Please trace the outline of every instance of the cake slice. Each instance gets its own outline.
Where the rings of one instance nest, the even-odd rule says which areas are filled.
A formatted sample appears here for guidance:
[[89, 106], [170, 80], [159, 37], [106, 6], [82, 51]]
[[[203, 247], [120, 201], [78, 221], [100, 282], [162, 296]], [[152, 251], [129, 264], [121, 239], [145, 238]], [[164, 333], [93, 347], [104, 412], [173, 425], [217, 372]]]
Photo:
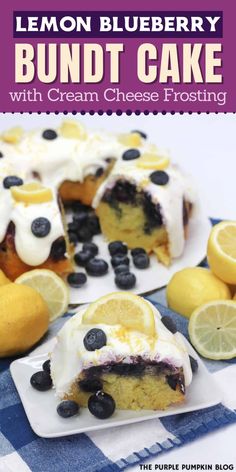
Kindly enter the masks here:
[[111, 397], [117, 409], [146, 410], [163, 410], [174, 404], [182, 403], [185, 398], [186, 388], [190, 384], [192, 376], [189, 358], [185, 345], [179, 333], [172, 334], [162, 323], [160, 313], [148, 302], [142, 298], [130, 293], [118, 292], [101, 298], [71, 318], [58, 334], [57, 343], [51, 355], [51, 375], [57, 397], [64, 400], [72, 400], [84, 407], [89, 406], [90, 412], [97, 395], [105, 395]]

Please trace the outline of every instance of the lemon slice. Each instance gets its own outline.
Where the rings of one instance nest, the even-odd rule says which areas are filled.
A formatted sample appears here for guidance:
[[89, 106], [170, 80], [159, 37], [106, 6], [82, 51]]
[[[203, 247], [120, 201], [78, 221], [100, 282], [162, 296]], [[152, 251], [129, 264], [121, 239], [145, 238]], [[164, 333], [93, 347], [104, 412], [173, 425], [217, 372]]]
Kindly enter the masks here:
[[233, 301], [213, 301], [196, 309], [191, 316], [188, 329], [191, 342], [198, 352], [203, 356], [209, 359], [218, 360], [230, 359], [236, 357], [236, 303]]
[[32, 182], [19, 186], [15, 186], [11, 187], [11, 193], [15, 201], [30, 204], [39, 204], [51, 201], [53, 198], [53, 194], [51, 189], [44, 186], [37, 182]]
[[51, 271], [46, 269], [37, 269], [30, 271], [23, 274], [14, 281], [19, 284], [23, 284], [31, 287], [38, 291], [48, 305], [50, 322], [63, 315], [67, 310], [69, 302], [69, 289], [65, 283], [58, 275]]
[[209, 264], [212, 271], [220, 278], [225, 282], [232, 284], [236, 284], [236, 222], [230, 221], [225, 221], [214, 226], [212, 230], [208, 241], [207, 254]]
[[105, 324], [112, 325], [119, 324], [128, 329], [141, 332], [151, 336], [155, 336], [155, 324], [154, 315], [151, 307], [147, 301], [140, 297], [131, 293], [123, 292], [115, 292], [100, 298], [96, 302], [92, 303], [83, 315], [83, 320], [85, 324]]
[[142, 142], [142, 141], [141, 137], [139, 133], [133, 132], [134, 133], [120, 134], [118, 137], [118, 141], [125, 146], [133, 147], [137, 147], [141, 146]]
[[2, 138], [6, 143], [13, 144], [18, 144], [20, 141], [23, 135], [23, 129], [20, 127], [14, 127], [6, 131], [2, 134]]
[[72, 120], [68, 120], [63, 122], [59, 130], [61, 135], [66, 138], [73, 139], [79, 139], [83, 140], [86, 139], [87, 135], [85, 129], [85, 127], [80, 123], [76, 121]]
[[141, 168], [146, 169], [162, 170], [168, 167], [170, 161], [168, 157], [166, 156], [160, 156], [156, 154], [148, 153], [144, 153], [137, 161], [137, 166]]

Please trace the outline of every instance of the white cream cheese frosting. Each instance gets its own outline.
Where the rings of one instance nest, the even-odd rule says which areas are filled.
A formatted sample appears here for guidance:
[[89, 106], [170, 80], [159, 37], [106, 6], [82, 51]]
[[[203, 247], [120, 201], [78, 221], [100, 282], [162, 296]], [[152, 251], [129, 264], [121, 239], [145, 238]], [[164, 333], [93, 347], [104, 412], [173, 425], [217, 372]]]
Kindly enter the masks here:
[[[57, 135], [55, 139], [50, 140], [43, 137], [43, 129], [23, 133], [19, 140], [11, 144], [2, 139], [0, 145], [0, 209], [1, 213], [0, 226], [0, 244], [4, 239], [9, 224], [12, 220], [16, 228], [16, 250], [22, 261], [32, 266], [36, 266], [46, 261], [49, 255], [52, 242], [58, 237], [64, 235], [57, 199], [57, 192], [61, 184], [66, 180], [77, 182], [82, 182], [86, 176], [95, 174], [98, 169], [106, 169], [109, 164], [108, 160], [112, 158], [116, 163], [111, 173], [99, 189], [92, 205], [96, 207], [101, 199], [106, 188], [111, 188], [120, 177], [134, 182], [151, 195], [152, 201], [160, 204], [162, 216], [169, 236], [170, 253], [172, 257], [181, 256], [184, 246], [183, 209], [183, 197], [194, 204], [195, 197], [189, 180], [174, 166], [169, 166], [166, 171], [170, 178], [169, 184], [163, 187], [152, 184], [149, 178], [152, 170], [139, 169], [136, 165], [136, 161], [124, 161], [121, 156], [130, 147], [118, 134], [83, 130], [81, 137], [65, 137], [61, 131], [62, 127], [56, 130]], [[53, 203], [26, 206], [13, 201], [10, 190], [3, 187], [4, 178], [11, 175], [18, 176], [26, 183], [39, 178], [44, 185], [51, 187], [54, 193]], [[35, 237], [30, 231], [32, 220], [37, 217], [47, 217], [51, 224], [51, 230], [48, 236], [40, 239]], [[140, 154], [146, 153], [157, 152], [156, 146], [151, 145], [144, 139], [139, 137], [137, 144]]]
[[[108, 365], [112, 363], [134, 363], [138, 355], [145, 361], [165, 362], [171, 366], [183, 369], [186, 387], [190, 384], [192, 379], [192, 373], [188, 353], [184, 342], [179, 333], [173, 334], [166, 328], [161, 321], [160, 313], [151, 305], [155, 316], [156, 336], [151, 338], [141, 332], [126, 330], [120, 325], [109, 325], [105, 324], [93, 325], [88, 325], [83, 323], [83, 314], [86, 309], [82, 309], [68, 321], [67, 321], [57, 336], [57, 342], [53, 351], [50, 355], [51, 361], [51, 374], [56, 395], [61, 398], [69, 391], [71, 386], [83, 370], [95, 366], [104, 365]], [[100, 328], [105, 332], [107, 340], [107, 344], [100, 349], [93, 351], [87, 351], [84, 345], [83, 340], [87, 332], [93, 327]]]

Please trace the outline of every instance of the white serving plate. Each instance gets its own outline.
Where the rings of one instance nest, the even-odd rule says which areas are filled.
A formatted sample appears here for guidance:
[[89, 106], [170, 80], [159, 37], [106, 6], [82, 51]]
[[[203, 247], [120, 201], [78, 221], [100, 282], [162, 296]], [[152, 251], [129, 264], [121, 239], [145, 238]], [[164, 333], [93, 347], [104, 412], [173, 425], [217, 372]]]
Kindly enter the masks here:
[[[136, 269], [133, 265], [131, 256], [130, 270], [136, 275], [137, 281], [136, 286], [129, 291], [138, 294], [145, 294], [153, 291], [167, 285], [172, 275], [177, 271], [188, 266], [196, 266], [203, 260], [206, 255], [207, 242], [211, 228], [211, 224], [207, 216], [199, 211], [198, 215], [190, 221], [189, 230], [189, 236], [185, 246], [183, 255], [179, 258], [173, 261], [172, 265], [168, 268], [159, 263], [153, 254], [150, 259], [150, 268], [143, 270]], [[105, 259], [109, 264], [109, 271], [105, 276], [97, 277], [88, 276], [87, 282], [83, 287], [76, 289], [70, 288], [70, 304], [78, 304], [89, 303], [106, 294], [119, 290], [115, 284], [114, 279], [114, 272], [111, 266], [107, 243], [102, 235], [98, 235], [92, 240], [99, 246], [99, 252], [98, 257]], [[76, 247], [76, 252], [82, 248], [82, 243]], [[84, 272], [84, 268], [76, 268], [80, 272]]]
[[14, 382], [19, 394], [28, 419], [33, 430], [40, 437], [51, 438], [65, 436], [130, 424], [146, 420], [203, 409], [217, 404], [222, 400], [222, 396], [212, 376], [208, 371], [199, 357], [184, 337], [189, 353], [197, 359], [199, 364], [198, 372], [193, 376], [193, 381], [187, 391], [186, 398], [184, 404], [170, 407], [167, 411], [157, 411], [145, 410], [141, 411], [121, 410], [117, 410], [109, 419], [103, 420], [96, 419], [86, 408], [82, 408], [77, 416], [66, 419], [61, 418], [56, 412], [56, 408], [59, 402], [56, 398], [53, 390], [43, 392], [39, 392], [33, 389], [30, 384], [30, 378], [34, 372], [41, 370], [42, 363], [48, 358], [47, 354], [52, 348], [55, 342], [55, 338], [44, 344], [36, 351], [41, 353], [16, 360], [11, 364], [10, 369]]

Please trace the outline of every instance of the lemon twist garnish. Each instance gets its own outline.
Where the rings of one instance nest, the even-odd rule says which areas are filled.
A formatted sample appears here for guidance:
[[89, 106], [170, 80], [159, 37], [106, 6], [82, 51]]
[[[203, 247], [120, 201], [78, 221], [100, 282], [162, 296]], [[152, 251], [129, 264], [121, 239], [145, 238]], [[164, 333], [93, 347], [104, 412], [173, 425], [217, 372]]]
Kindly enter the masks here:
[[28, 204], [39, 204], [48, 202], [53, 199], [53, 194], [51, 188], [45, 187], [41, 184], [37, 182], [32, 182], [19, 186], [14, 186], [10, 188], [13, 199], [18, 202], [22, 202]]
[[148, 153], [144, 153], [136, 162], [137, 167], [145, 169], [163, 170], [168, 167], [170, 161], [168, 157], [166, 156], [160, 156], [157, 154]]
[[61, 135], [66, 138], [73, 139], [82, 139], [80, 140], [86, 139], [87, 135], [84, 126], [76, 121], [70, 120], [63, 122], [59, 130]]
[[141, 137], [139, 133], [134, 132], [132, 133], [119, 135], [118, 139], [120, 143], [126, 146], [133, 147], [137, 147], [141, 146], [142, 142], [142, 141]]

